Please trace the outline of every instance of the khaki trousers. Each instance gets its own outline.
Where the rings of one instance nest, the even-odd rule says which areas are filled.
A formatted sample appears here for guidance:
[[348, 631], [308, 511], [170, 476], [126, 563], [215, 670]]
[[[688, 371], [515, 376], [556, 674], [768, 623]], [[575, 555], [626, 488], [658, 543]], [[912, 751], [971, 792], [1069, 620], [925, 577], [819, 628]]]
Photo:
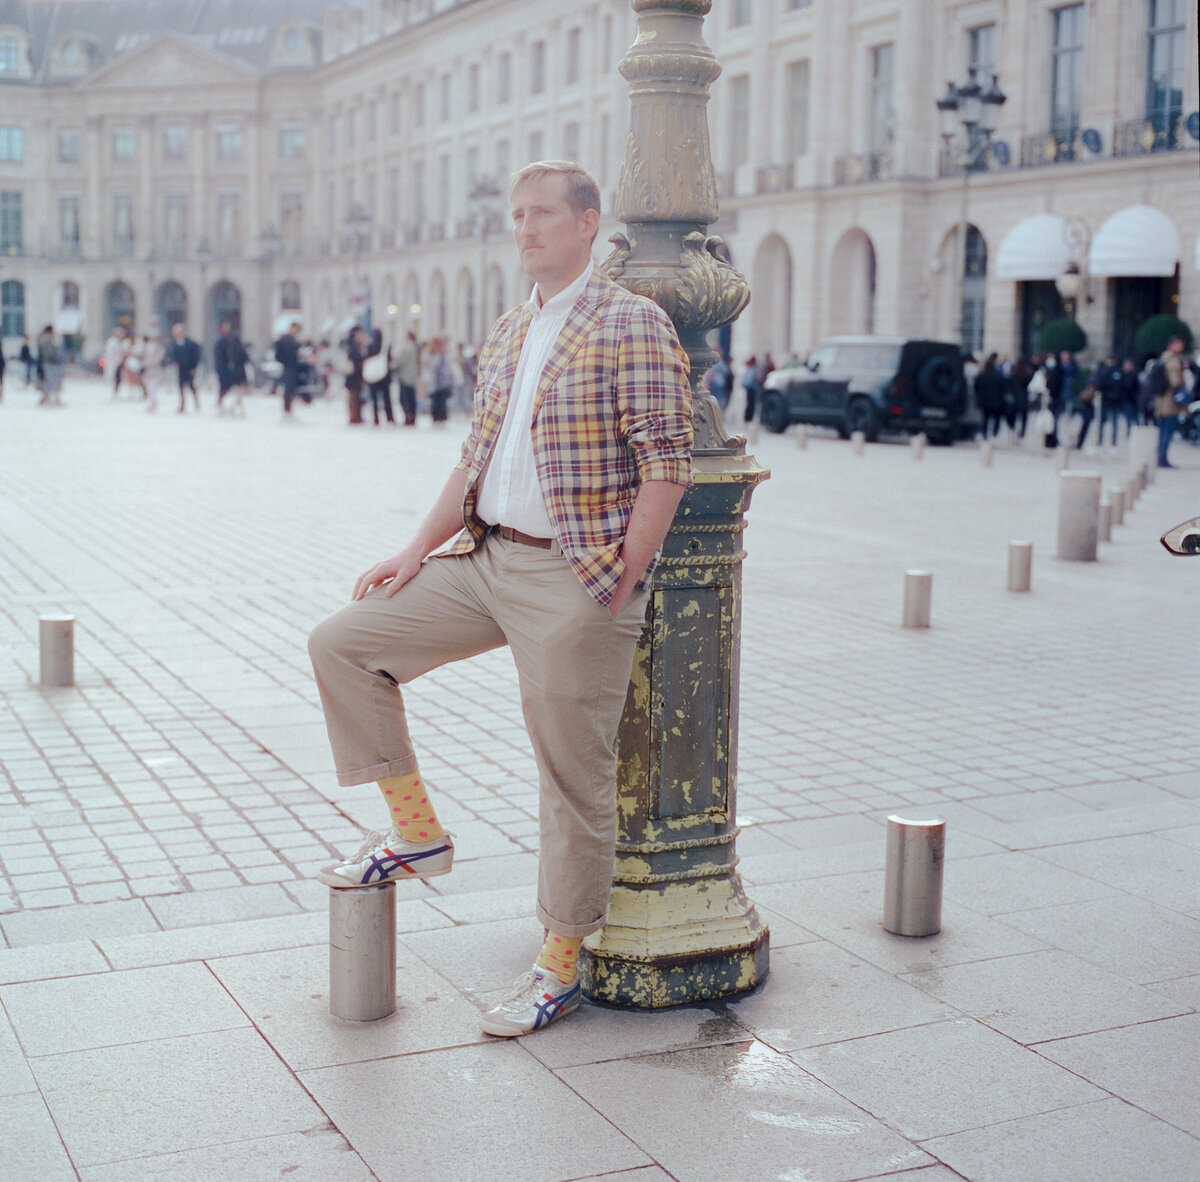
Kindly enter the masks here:
[[540, 775], [540, 857], [537, 914], [543, 925], [562, 935], [584, 936], [603, 926], [610, 896], [616, 831], [616, 739], [649, 592], [636, 590], [615, 619], [585, 591], [556, 544], [547, 551], [492, 534], [471, 554], [429, 560], [412, 580], [390, 598], [379, 589], [339, 610], [311, 632], [309, 647], [340, 784], [349, 785], [409, 773], [417, 767], [399, 686], [438, 666], [508, 644], [518, 672], [523, 713]]

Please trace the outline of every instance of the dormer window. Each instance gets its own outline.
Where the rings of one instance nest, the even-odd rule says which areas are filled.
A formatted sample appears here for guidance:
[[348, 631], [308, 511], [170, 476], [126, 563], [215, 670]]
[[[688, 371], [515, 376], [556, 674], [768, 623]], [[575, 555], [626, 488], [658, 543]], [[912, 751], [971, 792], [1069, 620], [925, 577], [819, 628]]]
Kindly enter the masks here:
[[21, 43], [15, 36], [0, 36], [0, 74], [15, 74], [20, 70]]

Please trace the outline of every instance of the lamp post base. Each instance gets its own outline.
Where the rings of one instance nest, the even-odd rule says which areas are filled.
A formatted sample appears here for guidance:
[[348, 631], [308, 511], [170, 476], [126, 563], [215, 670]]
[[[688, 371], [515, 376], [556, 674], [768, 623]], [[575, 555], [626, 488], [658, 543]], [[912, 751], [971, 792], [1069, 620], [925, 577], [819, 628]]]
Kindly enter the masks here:
[[584, 942], [579, 967], [584, 993], [592, 1000], [623, 1007], [655, 1009], [734, 996], [752, 990], [767, 977], [770, 934], [744, 893], [736, 870], [725, 877], [636, 886], [615, 884], [607, 925]]

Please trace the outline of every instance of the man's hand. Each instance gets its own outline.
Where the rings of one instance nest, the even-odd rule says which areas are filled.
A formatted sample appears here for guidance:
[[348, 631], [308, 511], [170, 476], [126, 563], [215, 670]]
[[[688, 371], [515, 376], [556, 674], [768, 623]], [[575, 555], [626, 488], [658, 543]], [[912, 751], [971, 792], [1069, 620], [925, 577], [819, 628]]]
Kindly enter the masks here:
[[389, 597], [393, 595], [418, 572], [422, 564], [422, 557], [412, 552], [411, 548], [400, 552], [378, 563], [360, 576], [356, 582], [352, 596], [353, 600], [360, 600], [373, 588], [387, 581], [388, 585], [385, 594]]
[[685, 489], [682, 485], [661, 481], [646, 481], [638, 491], [621, 552], [624, 570], [608, 606], [614, 619], [626, 603], [665, 538]]

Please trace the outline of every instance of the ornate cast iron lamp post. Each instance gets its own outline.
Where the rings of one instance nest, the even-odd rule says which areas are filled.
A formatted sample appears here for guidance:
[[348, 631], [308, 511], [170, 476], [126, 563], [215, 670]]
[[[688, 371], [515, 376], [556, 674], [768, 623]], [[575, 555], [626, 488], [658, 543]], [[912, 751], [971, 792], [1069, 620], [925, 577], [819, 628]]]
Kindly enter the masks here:
[[631, 94], [631, 126], [614, 209], [628, 233], [615, 235], [604, 269], [628, 289], [651, 297], [670, 314], [691, 360], [695, 411], [694, 486], [685, 497], [664, 547], [618, 740], [618, 840], [612, 903], [606, 928], [587, 939], [582, 965], [585, 991], [594, 999], [627, 1006], [660, 1007], [728, 996], [757, 986], [768, 973], [768, 933], [743, 891], [736, 867], [736, 770], [741, 601], [741, 537], [752, 492], [770, 474], [745, 453], [745, 438], [727, 436], [717, 404], [700, 380], [717, 355], [706, 343], [706, 333], [735, 319], [750, 301], [746, 280], [722, 258], [722, 243], [705, 232], [719, 214], [706, 117], [709, 85], [720, 75], [720, 66], [702, 39], [702, 23], [712, 0], [630, 0], [638, 16], [638, 38], [620, 65]]

